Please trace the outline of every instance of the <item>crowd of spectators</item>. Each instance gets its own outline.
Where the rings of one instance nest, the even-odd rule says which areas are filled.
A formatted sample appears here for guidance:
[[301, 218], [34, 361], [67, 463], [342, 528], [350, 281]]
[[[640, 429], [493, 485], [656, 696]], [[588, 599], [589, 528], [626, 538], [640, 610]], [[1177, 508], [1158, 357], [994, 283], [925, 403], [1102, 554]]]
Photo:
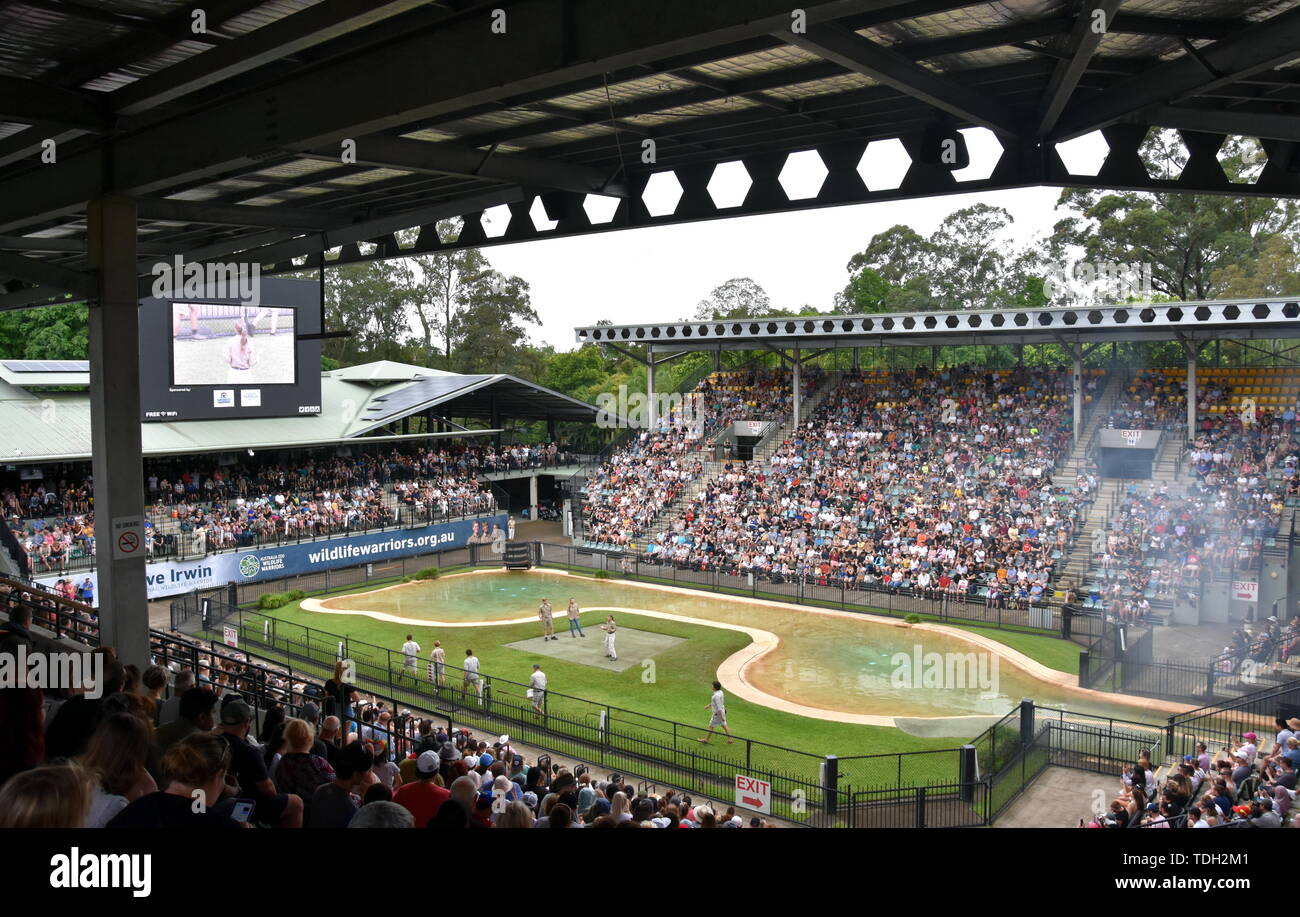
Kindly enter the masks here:
[[951, 367], [940, 370], [899, 371], [888, 375], [847, 374], [765, 464], [728, 464], [646, 549], [645, 561], [764, 577], [776, 582], [798, 579], [824, 585], [887, 589], [935, 597], [947, 591], [960, 601], [978, 593], [994, 606], [1035, 603], [1045, 595], [1055, 566], [1079, 524], [1081, 507], [1098, 482], [1086, 474], [1064, 486], [1053, 481], [1052, 471], [1071, 443], [1071, 418], [1065, 398], [1069, 379], [1057, 373], [1022, 370], [998, 374], [971, 367]]
[[1300, 807], [1296, 806], [1296, 778], [1300, 765], [1300, 718], [1278, 718], [1276, 738], [1261, 745], [1255, 732], [1247, 732], [1213, 756], [1202, 742], [1174, 768], [1157, 768], [1144, 753], [1135, 764], [1123, 768], [1120, 791], [1107, 810], [1079, 825], [1094, 828], [1267, 828], [1300, 827]]
[[1137, 373], [1126, 388], [1122, 389], [1105, 423], [1109, 429], [1149, 429], [1180, 430], [1186, 427], [1186, 382], [1157, 372], [1142, 371]]
[[[704, 471], [703, 459], [729, 423], [740, 420], [782, 420], [792, 409], [792, 377], [789, 371], [747, 370], [715, 374], [702, 381], [692, 393], [698, 397], [683, 399], [654, 428], [642, 430], [626, 445], [616, 450], [588, 480], [584, 509], [585, 537], [590, 543], [621, 548], [649, 529], [665, 510], [683, 494], [687, 485]], [[802, 397], [813, 391], [822, 376], [811, 369], [801, 372]]]
[[[0, 688], [0, 720], [7, 730], [0, 748], [0, 828], [217, 829], [264, 828], [738, 828], [746, 825], [733, 809], [722, 812], [675, 791], [640, 792], [617, 773], [601, 779], [581, 765], [565, 769], [544, 755], [527, 758], [504, 735], [492, 742], [370, 699], [330, 713], [331, 687], [290, 680], [286, 674], [192, 646], [171, 645], [170, 652], [155, 640], [155, 662], [143, 670], [119, 663], [111, 649], [94, 650], [103, 668], [96, 682], [76, 691]], [[0, 633], [0, 650], [9, 651], [29, 636], [21, 624]], [[755, 817], [747, 827], [768, 826]]]
[[[421, 448], [345, 456], [311, 457], [293, 461], [251, 456], [234, 464], [213, 464], [201, 467], [168, 461], [151, 462], [145, 484], [148, 513], [145, 528], [145, 550], [150, 558], [194, 554], [261, 544], [496, 512], [498, 503], [489, 488], [478, 480], [478, 474], [555, 466], [569, 458], [556, 443], [541, 445]], [[96, 545], [91, 479], [74, 484], [26, 482], [0, 493], [0, 505], [34, 575], [66, 572], [72, 560], [94, 558]]]

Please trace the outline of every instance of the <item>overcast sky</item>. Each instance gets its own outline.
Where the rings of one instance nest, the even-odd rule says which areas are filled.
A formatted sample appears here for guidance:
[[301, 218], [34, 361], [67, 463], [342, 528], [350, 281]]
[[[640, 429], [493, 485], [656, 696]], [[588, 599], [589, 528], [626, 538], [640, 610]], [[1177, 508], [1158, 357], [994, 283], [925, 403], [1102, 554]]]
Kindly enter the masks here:
[[[529, 329], [532, 340], [567, 351], [575, 347], [574, 328], [606, 319], [619, 323], [670, 321], [688, 317], [713, 288], [734, 277], [751, 277], [767, 291], [776, 308], [797, 308], [806, 304], [825, 310], [847, 281], [846, 263], [877, 233], [901, 222], [928, 236], [950, 212], [980, 202], [1006, 208], [1015, 220], [1010, 236], [1017, 245], [1048, 234], [1061, 213], [1055, 209], [1059, 188], [1033, 188], [846, 206], [619, 231], [487, 247], [482, 251], [496, 269], [527, 279], [541, 326]], [[971, 135], [972, 171], [991, 168], [986, 138]]]

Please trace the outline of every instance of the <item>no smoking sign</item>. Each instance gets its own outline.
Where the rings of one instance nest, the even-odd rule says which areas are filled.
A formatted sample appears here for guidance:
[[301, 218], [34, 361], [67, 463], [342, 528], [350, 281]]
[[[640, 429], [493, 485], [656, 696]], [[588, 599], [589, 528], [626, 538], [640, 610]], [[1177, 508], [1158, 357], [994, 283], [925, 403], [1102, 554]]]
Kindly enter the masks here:
[[129, 559], [141, 556], [143, 549], [143, 516], [138, 516], [116, 518], [112, 520], [112, 538], [114, 559]]

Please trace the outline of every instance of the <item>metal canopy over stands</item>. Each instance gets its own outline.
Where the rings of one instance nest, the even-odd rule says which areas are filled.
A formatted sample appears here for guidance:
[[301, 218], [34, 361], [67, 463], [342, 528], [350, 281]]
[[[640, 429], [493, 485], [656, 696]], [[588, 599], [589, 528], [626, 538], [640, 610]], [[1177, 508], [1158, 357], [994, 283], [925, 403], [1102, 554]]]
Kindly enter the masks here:
[[[1105, 0], [1008, 3], [1001, 0], [802, 0], [643, 0], [382, 0], [312, 3], [307, 0], [0, 0], [0, 310], [73, 299], [90, 300], [90, 357], [97, 510], [113, 523], [135, 518], [141, 505], [137, 303], [159, 259], [256, 263], [278, 272], [470, 246], [859, 202], [1039, 185], [1299, 196], [1300, 0]], [[126, 662], [148, 660], [143, 559], [115, 557], [100, 568], [105, 638]], [[935, 156], [936, 136], [969, 126], [991, 129], [1004, 151], [987, 177], [962, 181]], [[1215, 157], [1229, 133], [1258, 137], [1268, 161], [1252, 184], [1231, 184]], [[1178, 128], [1189, 157], [1176, 177], [1149, 175], [1138, 152], [1152, 127]], [[779, 180], [789, 155], [813, 150], [828, 173], [813, 197], [792, 200]], [[1110, 150], [1096, 175], [1071, 171], [1056, 144], [1101, 129]], [[897, 139], [911, 163], [897, 187], [878, 182], [868, 144]], [[742, 203], [726, 207], [709, 193], [716, 167], [740, 161], [751, 182]], [[674, 207], [652, 213], [642, 194], [656, 178], [680, 188]], [[595, 214], [592, 195], [614, 199], [613, 214]], [[455, 217], [464, 221], [457, 234], [437, 225]]]
[[[1084, 356], [1107, 342], [1181, 341], [1188, 356], [1187, 435], [1193, 439], [1196, 422], [1197, 355], [1209, 341], [1300, 338], [1300, 299], [1240, 300], [1046, 308], [1030, 310], [972, 310], [856, 315], [777, 316], [756, 318], [626, 325], [594, 325], [575, 328], [575, 339], [581, 344], [604, 344], [647, 365], [648, 390], [653, 394], [655, 367], [684, 353], [696, 351], [767, 350], [778, 353], [793, 368], [793, 414], [796, 425], [800, 417], [799, 370], [805, 361], [830, 349], [890, 346], [941, 346], [1059, 344], [1072, 356], [1074, 434], [1078, 436], [1082, 428]], [[625, 346], [644, 345], [644, 356]], [[656, 399], [648, 398], [652, 414]]]

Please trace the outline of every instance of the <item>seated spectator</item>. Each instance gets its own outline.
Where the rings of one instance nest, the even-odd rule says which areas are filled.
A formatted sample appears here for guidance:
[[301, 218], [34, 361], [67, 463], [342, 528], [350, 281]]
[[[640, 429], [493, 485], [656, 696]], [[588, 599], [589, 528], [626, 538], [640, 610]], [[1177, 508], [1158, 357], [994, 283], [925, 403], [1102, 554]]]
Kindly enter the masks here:
[[247, 739], [252, 719], [252, 710], [244, 701], [236, 699], [222, 705], [220, 734], [231, 748], [229, 772], [241, 788], [241, 794], [256, 801], [255, 817], [261, 823], [282, 828], [296, 828], [302, 825], [303, 801], [297, 795], [278, 793], [268, 774], [262, 755]]
[[85, 827], [103, 827], [131, 802], [157, 790], [157, 784], [146, 768], [152, 738], [147, 721], [132, 713], [117, 713], [105, 718], [96, 730], [79, 762], [94, 783], [93, 799]]
[[409, 810], [414, 818], [415, 827], [424, 828], [437, 813], [439, 807], [451, 797], [449, 790], [437, 784], [441, 768], [441, 760], [437, 752], [427, 749], [419, 755], [416, 761], [417, 780], [412, 783], [403, 784], [394, 794], [394, 801]]
[[90, 811], [92, 796], [91, 780], [84, 770], [74, 765], [52, 765], [22, 771], [0, 786], [0, 828], [79, 828], [85, 824]]
[[193, 733], [210, 733], [215, 727], [215, 712], [217, 704], [217, 695], [208, 688], [195, 687], [188, 690], [180, 697], [178, 707], [178, 717], [171, 722], [165, 724], [156, 731], [155, 742], [164, 753], [173, 745]]
[[348, 824], [348, 828], [408, 828], [415, 827], [412, 815], [407, 809], [391, 801], [366, 802]]
[[342, 828], [347, 826], [361, 805], [360, 795], [372, 784], [376, 782], [372, 773], [373, 757], [363, 742], [352, 742], [339, 749], [334, 766], [335, 778], [333, 782], [321, 785], [312, 796], [309, 806], [310, 820], [306, 826], [313, 828]]
[[297, 795], [307, 805], [319, 787], [336, 780], [335, 771], [324, 757], [315, 751], [317, 743], [313, 727], [303, 719], [291, 718], [284, 725], [283, 733], [286, 750], [270, 768], [270, 775], [278, 793]]
[[108, 828], [193, 829], [229, 829], [242, 827], [239, 822], [217, 810], [224, 798], [234, 791], [226, 782], [227, 768], [231, 758], [230, 747], [222, 737], [206, 733], [194, 733], [174, 743], [163, 757], [164, 789], [143, 796], [130, 803], [108, 822]]

